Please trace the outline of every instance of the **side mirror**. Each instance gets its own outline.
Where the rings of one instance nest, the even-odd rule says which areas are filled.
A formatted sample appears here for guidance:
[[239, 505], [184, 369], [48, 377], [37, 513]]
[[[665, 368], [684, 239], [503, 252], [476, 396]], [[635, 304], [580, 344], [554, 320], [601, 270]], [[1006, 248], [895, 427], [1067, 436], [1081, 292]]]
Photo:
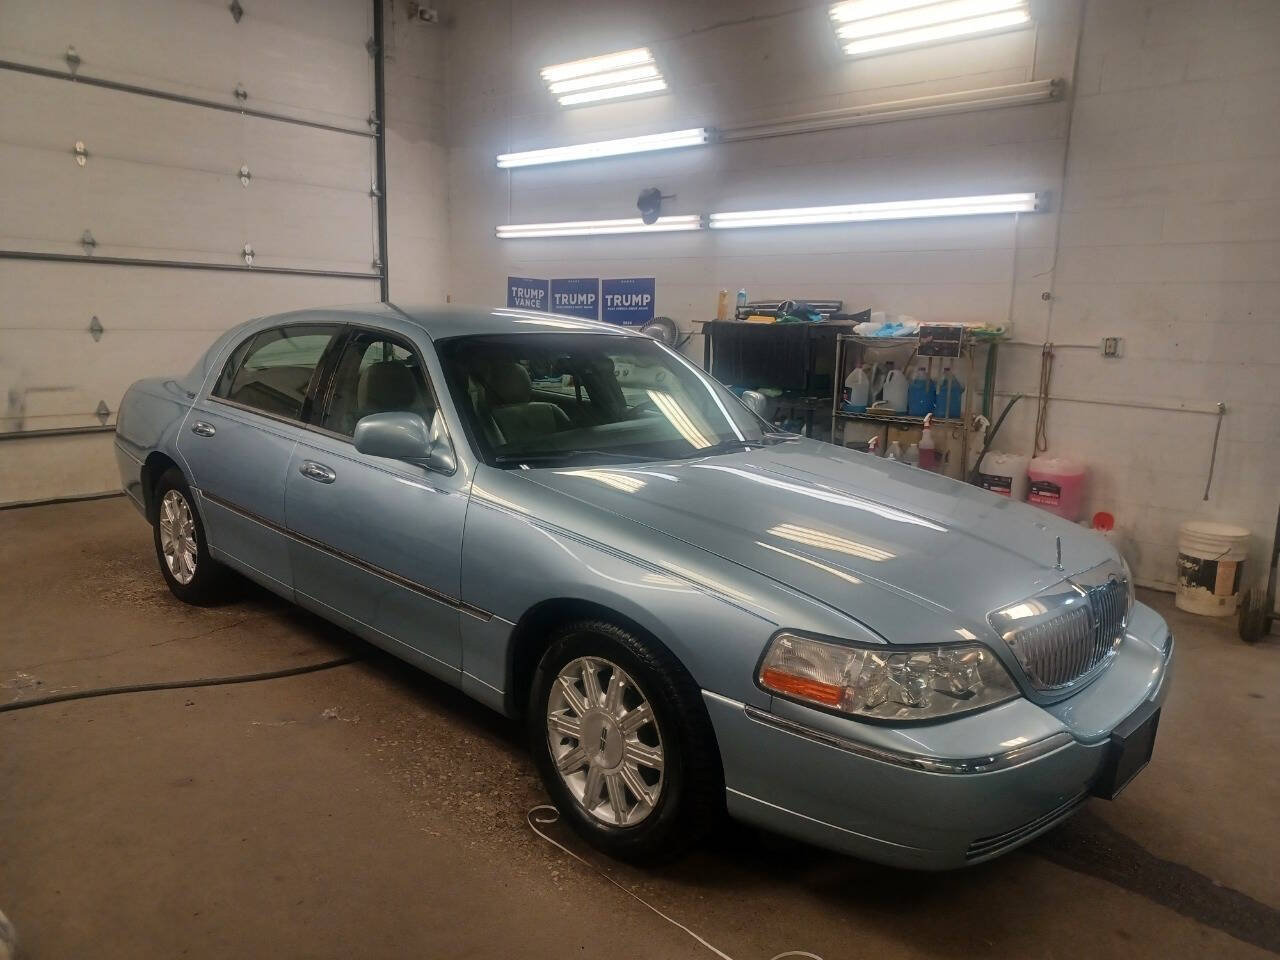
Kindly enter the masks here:
[[436, 410], [430, 428], [419, 414], [408, 412], [390, 412], [374, 414], [364, 417], [357, 423], [353, 438], [356, 449], [363, 454], [413, 462], [444, 473], [452, 473], [456, 468], [456, 460], [452, 446], [445, 431], [442, 415]]

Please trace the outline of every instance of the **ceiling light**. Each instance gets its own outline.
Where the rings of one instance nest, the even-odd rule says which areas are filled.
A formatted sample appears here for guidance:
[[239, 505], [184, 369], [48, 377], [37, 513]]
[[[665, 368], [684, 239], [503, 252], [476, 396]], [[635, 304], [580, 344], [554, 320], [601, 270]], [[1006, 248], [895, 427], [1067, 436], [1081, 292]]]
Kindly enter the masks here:
[[1031, 212], [1039, 209], [1039, 199], [1036, 193], [1012, 193], [1007, 194], [796, 208], [718, 213], [710, 214], [710, 226], [715, 229], [792, 225], [804, 225], [1004, 213]]
[[653, 62], [653, 58], [649, 50], [642, 47], [586, 59], [545, 67], [540, 72], [543, 79], [548, 83], [640, 65]]
[[648, 48], [642, 47], [582, 60], [545, 67], [541, 71], [541, 75], [549, 90], [565, 106], [636, 96], [666, 90], [666, 84]]
[[698, 215], [660, 217], [654, 224], [646, 224], [639, 218], [592, 221], [583, 221], [501, 225], [496, 228], [498, 239], [514, 239], [544, 237], [563, 237], [700, 230], [702, 226], [702, 218]]
[[844, 53], [855, 56], [1015, 28], [1031, 21], [1027, 0], [947, 0], [941, 3], [930, 0], [847, 0], [830, 7], [830, 15], [836, 27], [837, 36], [844, 42]]
[[667, 89], [664, 79], [658, 78], [653, 80], [563, 95], [559, 97], [559, 103], [563, 106], [569, 106], [592, 102], [630, 97], [657, 92]]
[[548, 83], [550, 91], [556, 94], [567, 93], [599, 87], [611, 86], [659, 77], [660, 73], [654, 64], [631, 68], [624, 70]]
[[711, 137], [711, 129], [703, 127], [613, 140], [600, 141], [529, 151], [499, 155], [496, 159], [498, 168], [508, 168], [548, 164], [645, 152], [706, 144]]

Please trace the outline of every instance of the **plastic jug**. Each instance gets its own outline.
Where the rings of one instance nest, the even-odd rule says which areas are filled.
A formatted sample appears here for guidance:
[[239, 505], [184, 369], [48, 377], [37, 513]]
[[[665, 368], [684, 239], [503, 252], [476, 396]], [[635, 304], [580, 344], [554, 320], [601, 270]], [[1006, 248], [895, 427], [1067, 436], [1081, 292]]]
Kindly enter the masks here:
[[978, 485], [992, 492], [1020, 501], [1026, 499], [1028, 492], [1028, 474], [1029, 458], [1022, 455], [990, 452], [984, 456], [979, 467]]
[[933, 412], [938, 416], [949, 418], [958, 418], [962, 415], [964, 386], [949, 367], [945, 367], [937, 385], [937, 395]]
[[922, 417], [926, 414], [932, 412], [932, 406], [930, 402], [931, 382], [923, 365], [918, 367], [908, 386], [907, 411], [909, 415]]
[[871, 379], [864, 367], [858, 366], [845, 378], [845, 385], [848, 395], [844, 405], [846, 412], [862, 413], [866, 411], [869, 401], [871, 386]]
[[890, 368], [886, 375], [883, 390], [883, 399], [893, 411], [904, 414], [907, 410], [907, 402], [908, 384], [905, 376], [901, 371]]
[[1067, 458], [1050, 458], [1038, 457], [1031, 460], [1028, 468], [1029, 484], [1027, 501], [1071, 521], [1078, 520], [1084, 498], [1086, 471], [1084, 464]]
[[888, 370], [892, 369], [892, 362], [887, 362], [883, 365], [874, 362], [870, 367], [871, 388], [869, 395], [869, 404], [873, 404], [883, 399], [883, 388], [886, 375]]

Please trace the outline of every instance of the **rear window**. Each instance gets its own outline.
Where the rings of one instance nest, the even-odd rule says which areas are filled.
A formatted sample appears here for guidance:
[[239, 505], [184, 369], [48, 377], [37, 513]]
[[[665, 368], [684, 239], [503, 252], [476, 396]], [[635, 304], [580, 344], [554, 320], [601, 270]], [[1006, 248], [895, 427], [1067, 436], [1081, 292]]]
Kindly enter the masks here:
[[324, 353], [340, 328], [326, 326], [296, 325], [261, 331], [250, 338], [233, 352], [213, 392], [214, 396], [275, 416], [301, 420], [312, 383]]

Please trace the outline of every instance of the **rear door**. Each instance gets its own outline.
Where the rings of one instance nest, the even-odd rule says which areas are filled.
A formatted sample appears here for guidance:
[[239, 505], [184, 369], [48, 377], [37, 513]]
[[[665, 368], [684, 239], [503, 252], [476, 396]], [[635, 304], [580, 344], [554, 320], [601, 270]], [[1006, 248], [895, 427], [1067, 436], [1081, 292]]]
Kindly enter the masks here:
[[351, 440], [358, 419], [373, 413], [399, 411], [419, 413], [429, 425], [438, 403], [419, 349], [404, 333], [353, 326], [340, 349], [336, 349], [326, 404], [294, 448], [285, 483], [296, 601], [330, 618], [335, 612], [349, 620], [348, 626], [427, 670], [456, 683], [460, 675], [461, 659], [459, 582], [462, 535], [467, 502], [465, 478], [460, 470], [448, 475], [408, 462], [368, 456], [357, 451]]
[[191, 470], [191, 481], [198, 494], [211, 553], [277, 592], [292, 593], [291, 560], [285, 532], [285, 479], [293, 449], [306, 430], [304, 424], [311, 411], [324, 359], [342, 330], [342, 325], [299, 323], [268, 328], [246, 337], [234, 350], [210, 390], [196, 401], [178, 437], [178, 448]]

